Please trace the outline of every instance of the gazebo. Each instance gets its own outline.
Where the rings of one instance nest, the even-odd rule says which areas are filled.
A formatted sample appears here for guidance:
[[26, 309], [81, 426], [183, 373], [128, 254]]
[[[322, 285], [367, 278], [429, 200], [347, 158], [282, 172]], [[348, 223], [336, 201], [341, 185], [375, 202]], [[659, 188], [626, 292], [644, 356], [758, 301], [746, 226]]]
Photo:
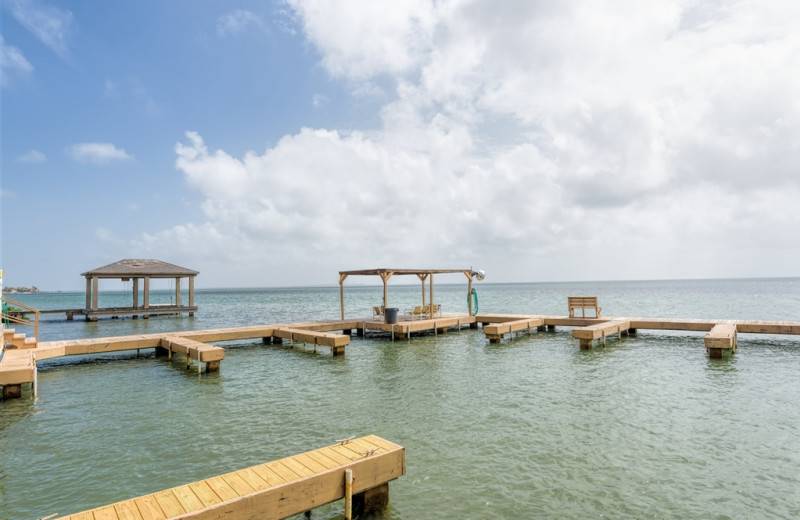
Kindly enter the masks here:
[[[361, 270], [339, 271], [341, 319], [345, 320], [344, 301], [344, 290], [343, 285], [346, 278], [353, 275], [359, 275], [380, 276], [383, 282], [383, 308], [387, 308], [388, 298], [388, 280], [395, 275], [415, 275], [420, 279], [422, 286], [422, 305], [426, 306], [425, 282], [429, 280], [429, 317], [433, 319], [434, 309], [434, 274], [443, 274], [462, 273], [468, 278], [468, 294], [471, 294], [473, 278], [480, 280], [484, 279], [484, 272], [480, 270], [466, 269], [400, 269], [379, 268]], [[469, 299], [469, 314], [473, 314], [473, 306], [472, 299]]]
[[[102, 316], [111, 316], [130, 315], [135, 318], [140, 315], [146, 319], [151, 315], [188, 313], [192, 317], [197, 308], [194, 304], [194, 279], [200, 272], [157, 260], [147, 259], [126, 259], [80, 274], [86, 278], [86, 303], [84, 311], [87, 321], [93, 321]], [[98, 308], [98, 288], [100, 279], [119, 279], [125, 282], [132, 280], [132, 307]], [[174, 303], [150, 305], [150, 279], [175, 279]], [[181, 304], [181, 282], [182, 278], [188, 278], [189, 301], [187, 306]], [[143, 280], [143, 306], [139, 305], [139, 280]]]

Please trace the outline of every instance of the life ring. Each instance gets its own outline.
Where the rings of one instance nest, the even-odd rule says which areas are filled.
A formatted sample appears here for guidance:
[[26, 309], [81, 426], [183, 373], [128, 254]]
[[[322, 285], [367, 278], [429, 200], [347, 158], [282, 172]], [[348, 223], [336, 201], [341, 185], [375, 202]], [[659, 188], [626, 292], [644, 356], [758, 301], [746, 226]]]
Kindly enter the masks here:
[[472, 288], [470, 292], [468, 294], [468, 308], [469, 310], [470, 302], [470, 298], [472, 298], [473, 308], [472, 316], [473, 314], [473, 316], [477, 315], [478, 311], [478, 297], [477, 292], [475, 288]]

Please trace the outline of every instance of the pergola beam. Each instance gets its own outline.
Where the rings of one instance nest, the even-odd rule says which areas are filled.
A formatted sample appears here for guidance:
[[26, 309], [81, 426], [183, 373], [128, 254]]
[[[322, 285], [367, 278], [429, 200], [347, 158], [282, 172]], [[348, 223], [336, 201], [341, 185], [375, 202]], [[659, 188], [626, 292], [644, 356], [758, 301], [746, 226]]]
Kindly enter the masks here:
[[[430, 294], [429, 313], [430, 317], [433, 318], [434, 300], [434, 293], [433, 284], [434, 274], [444, 274], [463, 273], [469, 280], [469, 287], [471, 291], [472, 278], [475, 272], [472, 268], [466, 269], [399, 269], [380, 268], [376, 269], [339, 271], [340, 298], [341, 320], [345, 319], [344, 293], [343, 286], [345, 279], [352, 275], [375, 276], [380, 276], [383, 282], [383, 300], [384, 310], [388, 305], [388, 280], [395, 275], [416, 275], [420, 280], [422, 284], [422, 305], [425, 306], [425, 281], [429, 279], [430, 288], [429, 289]], [[471, 299], [470, 301], [470, 314], [471, 312]]]

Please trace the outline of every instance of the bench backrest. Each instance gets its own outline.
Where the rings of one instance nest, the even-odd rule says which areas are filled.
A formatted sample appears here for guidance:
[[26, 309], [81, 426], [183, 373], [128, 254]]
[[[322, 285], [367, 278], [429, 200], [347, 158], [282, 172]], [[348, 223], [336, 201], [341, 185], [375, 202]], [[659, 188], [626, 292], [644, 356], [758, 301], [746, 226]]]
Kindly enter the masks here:
[[568, 305], [571, 307], [582, 307], [586, 306], [591, 307], [596, 307], [598, 304], [598, 297], [595, 296], [591, 297], [568, 297]]

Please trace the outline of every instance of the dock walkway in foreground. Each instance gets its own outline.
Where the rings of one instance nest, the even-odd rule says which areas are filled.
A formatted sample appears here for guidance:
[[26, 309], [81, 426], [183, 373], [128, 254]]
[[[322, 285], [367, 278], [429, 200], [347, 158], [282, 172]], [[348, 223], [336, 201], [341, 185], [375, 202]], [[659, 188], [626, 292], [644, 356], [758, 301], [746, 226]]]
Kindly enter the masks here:
[[231, 520], [255, 519], [268, 520], [283, 519], [344, 498], [347, 518], [350, 501], [364, 515], [383, 509], [388, 501], [388, 483], [406, 473], [405, 452], [403, 447], [374, 435], [346, 440], [330, 446], [138, 497], [60, 518], [71, 520], [158, 520], [174, 518], [189, 520], [206, 520], [224, 518]]

